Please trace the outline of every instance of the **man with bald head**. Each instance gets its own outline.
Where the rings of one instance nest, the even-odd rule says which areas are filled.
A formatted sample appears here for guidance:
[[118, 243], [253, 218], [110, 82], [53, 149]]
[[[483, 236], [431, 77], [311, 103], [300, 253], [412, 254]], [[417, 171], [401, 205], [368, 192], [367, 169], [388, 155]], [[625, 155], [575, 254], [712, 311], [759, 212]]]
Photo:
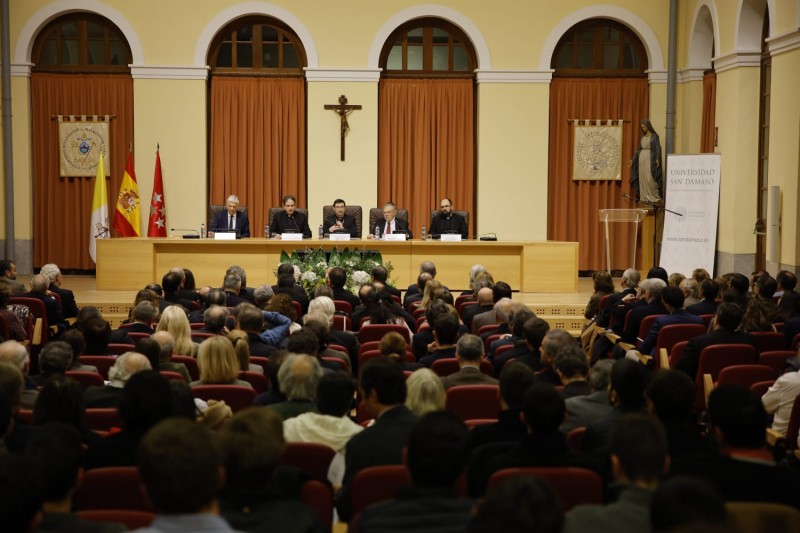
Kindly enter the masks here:
[[66, 324], [61, 310], [57, 302], [54, 297], [47, 294], [49, 283], [49, 278], [41, 273], [32, 277], [31, 282], [31, 290], [21, 296], [42, 300], [45, 306], [48, 326], [58, 326], [59, 332], [66, 329]]
[[491, 288], [485, 287], [479, 290], [477, 294], [477, 299], [478, 305], [473, 305], [467, 306], [463, 313], [462, 320], [469, 330], [474, 332], [472, 326], [473, 320], [477, 315], [488, 312], [493, 311], [494, 307], [493, 292]]
[[146, 356], [135, 352], [127, 352], [118, 357], [108, 372], [109, 384], [101, 387], [91, 387], [84, 392], [84, 399], [86, 408], [109, 408], [118, 407], [122, 394], [122, 390], [131, 376], [138, 372], [151, 369], [150, 363]]
[[[500, 322], [496, 314], [496, 308], [491, 309], [493, 310], [477, 314], [473, 320], [472, 327], [476, 333], [483, 326], [494, 324], [499, 324]], [[504, 298], [511, 299], [513, 294], [511, 286], [507, 283], [503, 281], [498, 281], [491, 285], [493, 301], [495, 304]]]
[[20, 404], [22, 408], [32, 409], [35, 403], [38, 393], [35, 381], [29, 376], [30, 366], [30, 360], [25, 346], [13, 340], [0, 343], [0, 361], [9, 363], [15, 366], [21, 373], [24, 379], [24, 384]]

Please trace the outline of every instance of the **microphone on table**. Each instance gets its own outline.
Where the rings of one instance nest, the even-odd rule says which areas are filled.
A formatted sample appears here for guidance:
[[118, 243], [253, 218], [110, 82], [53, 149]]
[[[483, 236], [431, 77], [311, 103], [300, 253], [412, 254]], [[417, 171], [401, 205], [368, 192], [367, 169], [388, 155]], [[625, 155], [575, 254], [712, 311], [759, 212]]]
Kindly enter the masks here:
[[498, 239], [496, 234], [494, 233], [488, 233], [480, 235], [478, 237], [480, 241], [497, 241]]
[[189, 228], [170, 228], [170, 231], [193, 232], [193, 234], [184, 234], [181, 238], [188, 239], [199, 239], [200, 235], [198, 230]]

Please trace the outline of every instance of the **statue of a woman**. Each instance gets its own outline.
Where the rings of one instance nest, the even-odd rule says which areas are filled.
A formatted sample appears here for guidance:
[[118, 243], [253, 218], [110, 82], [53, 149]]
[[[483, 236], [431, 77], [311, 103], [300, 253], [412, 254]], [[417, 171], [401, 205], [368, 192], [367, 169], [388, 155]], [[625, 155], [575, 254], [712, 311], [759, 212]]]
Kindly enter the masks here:
[[631, 184], [634, 188], [641, 202], [656, 203], [662, 201], [662, 180], [661, 149], [660, 140], [651, 123], [648, 119], [643, 119], [640, 124], [643, 135], [630, 163], [631, 169]]

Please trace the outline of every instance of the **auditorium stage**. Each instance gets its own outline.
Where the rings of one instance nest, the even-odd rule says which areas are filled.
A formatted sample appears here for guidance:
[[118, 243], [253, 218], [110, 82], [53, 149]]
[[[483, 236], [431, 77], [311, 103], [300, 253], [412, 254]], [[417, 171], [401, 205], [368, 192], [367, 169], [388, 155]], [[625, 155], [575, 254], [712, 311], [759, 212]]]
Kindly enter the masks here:
[[454, 291], [467, 290], [469, 269], [475, 263], [483, 264], [493, 275], [495, 280], [506, 281], [516, 290], [526, 293], [574, 293], [578, 291], [578, 243], [546, 241], [473, 241], [451, 242], [413, 240], [398, 242], [367, 240], [341, 241], [317, 240], [291, 241], [257, 238], [228, 241], [169, 238], [117, 238], [97, 241], [97, 290], [137, 290], [152, 282], [160, 282], [161, 278], [170, 268], [178, 266], [192, 270], [198, 286], [221, 286], [225, 270], [234, 263], [246, 269], [248, 286], [275, 283], [275, 272], [282, 251], [343, 248], [381, 251], [384, 262], [391, 261], [394, 268], [392, 277], [397, 287], [405, 287], [416, 281], [419, 264], [428, 259], [437, 265], [437, 279]]

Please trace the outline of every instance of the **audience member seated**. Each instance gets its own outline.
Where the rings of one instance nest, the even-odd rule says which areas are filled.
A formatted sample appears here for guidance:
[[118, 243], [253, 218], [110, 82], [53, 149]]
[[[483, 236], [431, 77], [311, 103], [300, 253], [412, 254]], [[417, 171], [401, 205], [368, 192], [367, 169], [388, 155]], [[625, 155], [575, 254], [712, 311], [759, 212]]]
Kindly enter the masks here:
[[222, 288], [225, 293], [226, 297], [225, 307], [234, 307], [243, 302], [247, 302], [248, 300], [240, 295], [242, 284], [242, 280], [239, 274], [229, 272], [224, 275]]
[[613, 280], [610, 274], [604, 270], [599, 270], [594, 273], [592, 277], [593, 283], [593, 292], [584, 310], [584, 317], [588, 320], [594, 320], [600, 311], [599, 305], [601, 300], [604, 296], [611, 296], [614, 292]]
[[795, 274], [787, 270], [782, 270], [776, 275], [777, 290], [773, 296], [778, 297], [777, 308], [773, 318], [775, 322], [784, 322], [795, 317], [800, 316], [800, 294], [795, 289], [797, 282], [797, 278]]
[[264, 368], [260, 365], [252, 363], [250, 359], [250, 353], [248, 341], [248, 334], [242, 330], [234, 329], [226, 336], [233, 346], [239, 365], [240, 371], [249, 371], [264, 374]]
[[407, 396], [405, 404], [412, 412], [418, 416], [422, 416], [430, 412], [442, 410], [445, 408], [446, 398], [446, 393], [440, 377], [428, 368], [420, 368], [412, 373], [406, 380], [407, 392]]
[[750, 297], [750, 280], [742, 274], [736, 273], [731, 273], [723, 276], [723, 278], [727, 278], [727, 285], [720, 285], [723, 301], [739, 305], [744, 309], [749, 301]]
[[[511, 335], [511, 330], [509, 322], [509, 317], [514, 301], [510, 298], [504, 297], [494, 303], [494, 313], [492, 316], [494, 323], [488, 323], [482, 325], [496, 325], [496, 329], [491, 329], [479, 335], [484, 342], [490, 337], [497, 334], [504, 335]], [[482, 314], [475, 317], [473, 322], [473, 326], [476, 332], [480, 330], [483, 326], [479, 326], [479, 322], [485, 314]]]
[[769, 451], [764, 448], [767, 417], [760, 399], [748, 390], [734, 385], [721, 385], [712, 392], [709, 398], [708, 421], [711, 427], [711, 434], [721, 450], [714, 454], [687, 454], [672, 461], [671, 474], [697, 476], [710, 480], [727, 501], [784, 503], [800, 508], [800, 494], [797, 490], [798, 478], [796, 471], [776, 466]]
[[776, 305], [772, 298], [777, 286], [776, 281], [767, 274], [758, 278], [753, 285], [753, 294], [744, 308], [744, 312], [742, 318], [738, 331], [747, 333], [754, 332], [772, 332], [776, 331], [773, 322], [777, 309]]
[[468, 475], [470, 496], [479, 496], [485, 493], [486, 485], [492, 474], [505, 468], [522, 467], [573, 467], [586, 468], [597, 471], [599, 467], [591, 457], [571, 450], [567, 445], [565, 436], [558, 430], [565, 417], [565, 405], [563, 399], [554, 386], [546, 383], [536, 383], [525, 393], [521, 417], [527, 428], [527, 434], [517, 443], [494, 443], [485, 445], [475, 450], [471, 458]]
[[[248, 340], [250, 355], [262, 357], [268, 356], [274, 352], [287, 336], [292, 319], [274, 311], [263, 311], [251, 306], [245, 306], [238, 313], [236, 319], [236, 327], [248, 333]], [[264, 330], [263, 328], [265, 320], [272, 326]]]
[[701, 453], [708, 451], [708, 447], [692, 417], [695, 395], [694, 382], [684, 373], [677, 370], [660, 370], [654, 377], [648, 386], [645, 393], [649, 414], [656, 416], [663, 425], [665, 429], [669, 445], [670, 454], [672, 458], [678, 457], [688, 453]]
[[680, 324], [696, 324], [700, 325], [703, 323], [701, 318], [688, 312], [683, 308], [684, 304], [684, 296], [682, 291], [676, 287], [665, 287], [662, 293], [662, 298], [663, 304], [668, 312], [668, 315], [656, 318], [649, 332], [638, 350], [641, 354], [650, 355], [654, 355], [659, 333], [664, 326]]
[[692, 278], [686, 278], [680, 282], [679, 287], [684, 295], [684, 308], [700, 303], [700, 286], [698, 282]]
[[132, 312], [133, 321], [125, 327], [117, 329], [111, 332], [110, 342], [118, 344], [134, 344], [133, 339], [127, 334], [132, 333], [145, 333], [149, 335], [153, 334], [155, 330], [153, 326], [158, 322], [159, 310], [157, 306], [148, 301], [140, 301], [134, 308]]
[[101, 318], [96, 318], [89, 321], [85, 326], [82, 331], [86, 344], [84, 351], [86, 355], [109, 355], [108, 345], [111, 339], [111, 328], [109, 322]]
[[190, 312], [188, 316], [190, 323], [195, 324], [203, 323], [205, 310], [213, 306], [226, 306], [227, 299], [227, 295], [222, 289], [209, 289], [206, 293], [200, 297], [204, 307], [201, 309], [196, 309]]
[[32, 409], [35, 403], [38, 393], [37, 388], [37, 384], [29, 374], [30, 368], [30, 359], [27, 350], [24, 345], [12, 340], [0, 343], [0, 362], [6, 362], [11, 364], [19, 370], [23, 377], [24, 381], [24, 386], [19, 400], [21, 408]]
[[223, 473], [223, 466], [208, 430], [200, 425], [186, 420], [176, 418], [165, 420], [153, 428], [142, 441], [138, 460], [139, 472], [148, 498], [158, 515], [150, 527], [137, 530], [143, 533], [156, 533], [168, 531], [200, 531], [229, 532], [234, 531], [224, 519], [220, 517], [217, 496]]
[[253, 294], [254, 299], [256, 307], [263, 310], [266, 306], [271, 298], [274, 294], [272, 287], [268, 285], [260, 285], [254, 289]]
[[586, 378], [589, 368], [585, 352], [576, 344], [572, 343], [560, 348], [557, 352], [553, 363], [553, 367], [560, 380], [563, 389], [561, 392], [562, 397], [566, 400], [572, 397], [588, 395], [590, 392], [590, 388]]
[[318, 514], [310, 507], [291, 495], [277, 481], [274, 475], [286, 447], [281, 417], [267, 409], [248, 409], [235, 415], [228, 426], [221, 432], [219, 441], [225, 473], [223, 486], [219, 492], [219, 513], [235, 530], [252, 532], [321, 533], [324, 529]]
[[45, 307], [48, 326], [57, 328], [59, 333], [66, 329], [67, 325], [61, 309], [54, 297], [47, 294], [50, 281], [46, 276], [39, 274], [31, 277], [31, 291], [24, 293], [20, 296], [37, 299], [42, 301]]
[[98, 372], [97, 366], [92, 365], [84, 365], [79, 361], [79, 357], [84, 354], [85, 348], [85, 340], [82, 333], [76, 329], [70, 329], [60, 336], [60, 341], [65, 342], [71, 346], [73, 356], [68, 370], [73, 371]]
[[[487, 325], [502, 324], [502, 319], [497, 315], [498, 309], [497, 305], [500, 301], [509, 300], [505, 311], [507, 316], [510, 309], [511, 300], [513, 292], [509, 284], [503, 281], [498, 281], [492, 285], [492, 301], [494, 305], [492, 309], [480, 313], [475, 316], [470, 325], [472, 331], [477, 333], [480, 328]], [[468, 306], [467, 310], [472, 309]]]
[[411, 485], [399, 490], [396, 498], [367, 507], [361, 515], [360, 530], [365, 533], [374, 532], [462, 532], [470, 520], [473, 501], [459, 497], [456, 483], [467, 461], [466, 446], [468, 431], [462, 422], [452, 412], [440, 411], [427, 414], [411, 429], [408, 439], [406, 461], [411, 479]]
[[725, 531], [729, 529], [728, 519], [724, 500], [714, 486], [707, 481], [696, 477], [678, 476], [661, 482], [653, 495], [650, 511], [650, 518], [652, 530], [656, 533], [664, 533], [674, 531]]
[[[508, 318], [511, 332], [511, 336], [503, 337], [492, 342], [489, 347], [488, 354], [488, 358], [493, 361], [495, 368], [495, 376], [497, 376], [502, 368], [505, 360], [512, 359], [530, 352], [530, 350], [527, 346], [523, 328], [526, 321], [536, 315], [524, 304], [516, 302], [512, 303]], [[508, 344], [514, 345], [513, 349], [506, 351], [500, 359], [495, 358], [495, 350], [499, 347]]]
[[199, 302], [201, 298], [196, 286], [194, 275], [192, 271], [188, 269], [180, 267], [174, 267], [169, 271], [178, 273], [181, 277], [181, 289], [179, 293], [180, 297], [195, 302]]
[[304, 354], [290, 353], [278, 370], [278, 380], [280, 391], [288, 398], [283, 402], [270, 404], [269, 408], [278, 413], [282, 419], [286, 420], [306, 412], [317, 412], [317, 407], [315, 401], [318, 385], [323, 374], [323, 370], [315, 356]]
[[162, 284], [163, 298], [168, 306], [175, 305], [179, 305], [183, 307], [185, 314], [189, 312], [195, 308], [193, 301], [181, 297], [180, 294], [182, 287], [182, 278], [180, 274], [170, 271], [162, 277]]
[[156, 331], [166, 331], [171, 334], [175, 343], [175, 347], [174, 351], [176, 355], [197, 356], [198, 350], [198, 344], [193, 342], [191, 338], [191, 328], [186, 314], [179, 308], [173, 309], [167, 308], [163, 312], [158, 324]]
[[37, 387], [42, 387], [53, 375], [63, 375], [71, 366], [73, 356], [72, 347], [65, 342], [59, 341], [52, 341], [47, 344], [42, 349], [39, 355], [40, 374], [36, 375], [31, 378]]
[[501, 483], [488, 492], [485, 498], [479, 501], [470, 524], [466, 530], [467, 533], [494, 533], [503, 532], [534, 531], [538, 533], [560, 533], [563, 525], [564, 513], [560, 499], [548, 482], [539, 476], [515, 476]]
[[403, 449], [406, 445], [411, 430], [418, 420], [417, 416], [404, 405], [407, 391], [405, 377], [400, 366], [390, 360], [379, 358], [368, 362], [361, 370], [360, 388], [363, 403], [368, 416], [375, 419], [375, 423], [349, 440], [345, 453], [346, 465], [342, 489], [337, 493], [336, 506], [340, 520], [349, 521], [351, 514], [351, 493], [353, 477], [366, 467], [390, 464], [401, 464]]
[[332, 298], [327, 296], [317, 296], [309, 302], [309, 314], [321, 314], [325, 316], [329, 325], [328, 342], [345, 347], [350, 358], [353, 373], [357, 376], [357, 360], [359, 345], [356, 335], [351, 331], [343, 331], [332, 329], [333, 322], [333, 318], [336, 313], [335, 306]]
[[384, 288], [384, 292], [392, 296], [401, 297], [401, 290], [390, 284], [388, 280], [388, 270], [383, 265], [376, 265], [371, 272], [372, 282], [382, 284]]
[[[308, 310], [308, 297], [303, 286], [297, 283], [299, 277], [299, 269], [295, 272], [295, 266], [288, 263], [284, 263], [279, 265], [277, 272], [278, 284], [272, 287], [274, 294], [284, 293], [289, 295], [290, 299], [300, 303], [304, 313]], [[288, 277], [283, 276], [291, 276], [291, 281], [290, 283]], [[283, 283], [280, 282], [283, 278]]]
[[270, 382], [270, 389], [264, 393], [259, 394], [254, 401], [254, 406], [265, 406], [278, 403], [285, 402], [287, 399], [286, 395], [281, 391], [278, 375], [281, 366], [289, 355], [288, 350], [282, 349], [278, 349], [269, 357], [269, 361], [265, 370]]
[[349, 302], [353, 309], [359, 305], [359, 298], [347, 289], [345, 287], [347, 280], [347, 274], [344, 268], [338, 267], [332, 267], [328, 273], [328, 284], [331, 288], [333, 292], [333, 299]]
[[297, 321], [299, 318], [292, 303], [292, 299], [288, 294], [276, 292], [267, 305], [266, 310], [270, 312], [278, 313], [291, 320], [286, 336], [287, 336], [300, 330], [301, 326]]
[[574, 429], [584, 427], [604, 418], [612, 412], [613, 408], [609, 400], [609, 388], [611, 372], [615, 362], [609, 359], [603, 359], [591, 367], [587, 376], [587, 380], [589, 387], [589, 394], [584, 396], [574, 396], [565, 401], [567, 418], [561, 425], [561, 431], [566, 434]]
[[188, 369], [184, 363], [171, 362], [171, 358], [174, 353], [175, 345], [173, 338], [167, 331], [160, 331], [153, 334], [151, 339], [157, 341], [160, 347], [158, 370], [176, 372], [182, 376], [187, 384], [192, 381]]
[[445, 389], [455, 386], [473, 384], [498, 384], [498, 380], [483, 373], [480, 368], [480, 364], [483, 359], [484, 353], [484, 344], [480, 337], [471, 334], [467, 334], [460, 337], [456, 344], [455, 358], [458, 362], [459, 367], [459, 371], [443, 378], [442, 381]]
[[454, 358], [456, 353], [456, 341], [458, 337], [459, 329], [459, 324], [456, 318], [449, 313], [443, 313], [436, 318], [433, 324], [433, 344], [428, 347], [428, 355], [419, 360], [421, 364], [429, 368], [435, 360], [450, 358]]
[[304, 316], [304, 329], [312, 333], [316, 336], [318, 344], [317, 356], [320, 358], [320, 362], [323, 367], [331, 368], [333, 370], [337, 370], [339, 365], [330, 362], [322, 358], [334, 358], [340, 360], [350, 372], [353, 365], [349, 354], [329, 347], [329, 339], [331, 331], [330, 326], [330, 321], [326, 315], [319, 313], [310, 313]]
[[682, 358], [676, 363], [675, 368], [686, 373], [691, 379], [695, 379], [702, 351], [707, 347], [714, 345], [739, 344], [748, 344], [755, 347], [755, 338], [748, 333], [742, 333], [737, 331], [743, 316], [742, 308], [735, 303], [723, 302], [718, 307], [716, 314], [710, 325], [710, 333], [689, 339]]
[[115, 362], [108, 372], [109, 383], [101, 387], [91, 387], [84, 392], [84, 399], [86, 408], [110, 408], [118, 406], [122, 397], [124, 388], [129, 379], [138, 372], [152, 369], [149, 361], [144, 355], [134, 352], [126, 352], [117, 358]]
[[102, 439], [99, 434], [83, 427], [83, 422], [85, 411], [82, 387], [75, 381], [63, 375], [53, 375], [40, 390], [40, 391], [33, 409], [34, 424], [39, 426], [55, 422], [71, 426], [79, 431], [82, 443], [88, 446]]
[[316, 404], [318, 412], [306, 412], [285, 420], [283, 424], [283, 431], [287, 442], [302, 442], [323, 444], [333, 449], [336, 453], [328, 472], [328, 479], [334, 487], [341, 485], [344, 474], [344, 456], [346, 443], [355, 435], [361, 432], [364, 428], [351, 420], [348, 415], [352, 407], [356, 388], [353, 378], [342, 372], [336, 372], [322, 376], [317, 387], [316, 396]]
[[[418, 276], [416, 283], [409, 286], [403, 300], [403, 307], [410, 311], [419, 307], [421, 301], [424, 295], [425, 287], [429, 281], [433, 280], [433, 275], [428, 272], [421, 272]], [[409, 294], [409, 293], [413, 287], [413, 293]]]
[[700, 284], [700, 291], [701, 297], [700, 302], [686, 307], [686, 311], [697, 316], [717, 313], [716, 312], [718, 303], [716, 302], [719, 292], [719, 284], [712, 279], [704, 279]]
[[[472, 327], [472, 320], [478, 315], [484, 313], [492, 313], [494, 310], [493, 292], [491, 288], [485, 287], [478, 291], [476, 300], [478, 305], [470, 305], [465, 308], [462, 314], [462, 318], [469, 331], [476, 332], [478, 331]], [[488, 322], [490, 324], [496, 322], [490, 318]]]
[[[629, 296], [635, 297], [640, 279], [640, 274], [638, 270], [633, 268], [629, 268], [624, 271], [620, 281], [620, 291], [612, 294], [608, 299], [604, 307], [600, 310], [596, 319], [596, 324], [603, 328], [610, 328], [613, 312], [621, 305], [624, 298]], [[621, 334], [624, 324], [616, 320], [613, 325], [612, 329], [617, 335]]]
[[[433, 347], [434, 340], [433, 333], [433, 325], [439, 317], [445, 314], [451, 314], [454, 320], [459, 321], [458, 314], [454, 307], [448, 304], [443, 300], [436, 299], [425, 310], [426, 323], [431, 327], [421, 329], [413, 335], [411, 348], [414, 355], [418, 361], [430, 354], [429, 349]], [[466, 326], [462, 324], [459, 327], [459, 336], [468, 333]]]
[[[660, 278], [648, 278], [640, 283], [639, 299], [630, 302], [629, 309], [626, 313], [627, 317], [617, 318], [626, 322], [619, 342], [636, 346], [642, 321], [648, 316], [659, 315], [667, 315], [668, 311], [662, 302], [662, 294], [667, 285]], [[618, 345], [614, 349], [614, 354], [616, 358], [624, 357], [626, 349]], [[592, 355], [600, 358], [601, 354], [596, 351]], [[596, 350], [598, 345], [602, 346], [600, 339], [596, 344]]]
[[[532, 316], [525, 320], [522, 326], [522, 335], [524, 339], [524, 344], [520, 344], [502, 354], [496, 356], [494, 362], [495, 372], [497, 376], [504, 365], [512, 361], [518, 364], [524, 364], [538, 373], [545, 369], [542, 345], [545, 339], [557, 340], [558, 344], [553, 344], [550, 348], [553, 357], [557, 350], [567, 341], [572, 341], [568, 334], [569, 339], [560, 335], [564, 330], [553, 330], [553, 335], [550, 335], [549, 323], [538, 317]], [[548, 354], [547, 359], [551, 375], [549, 380], [554, 376], [551, 365], [553, 358]], [[516, 312], [515, 321], [527, 315], [527, 313]], [[551, 384], [560, 385], [560, 380]]]
[[237, 379], [240, 371], [239, 363], [232, 344], [227, 338], [220, 336], [213, 336], [202, 342], [198, 351], [197, 362], [200, 374], [200, 379], [190, 383], [191, 387], [202, 385], [234, 385], [252, 388], [252, 385], [248, 382]]
[[125, 527], [120, 524], [86, 521], [71, 512], [73, 495], [81, 479], [83, 452], [81, 436], [75, 428], [61, 423], [51, 423], [41, 428], [28, 444], [26, 453], [41, 465], [45, 483], [45, 497], [42, 507], [42, 517], [37, 531], [44, 532], [69, 531], [78, 531], [88, 533], [116, 533], [126, 531]]
[[26, 342], [28, 336], [25, 327], [14, 312], [9, 309], [8, 304], [12, 295], [10, 288], [7, 284], [0, 284], [0, 314], [7, 325], [9, 332], [10, 338], [5, 340], [13, 340], [21, 342]]
[[616, 423], [610, 436], [609, 445], [614, 481], [624, 487], [616, 502], [605, 505], [579, 505], [567, 513], [563, 533], [592, 531], [611, 533], [616, 533], [623, 530], [634, 531], [650, 531], [650, 509], [654, 493], [662, 476], [669, 467], [669, 454], [667, 440], [664, 430], [658, 421], [641, 414], [629, 414], [620, 418]]
[[485, 444], [497, 442], [517, 442], [527, 434], [527, 427], [520, 418], [525, 392], [535, 383], [535, 376], [532, 370], [524, 365], [508, 365], [500, 374], [498, 391], [501, 410], [495, 423], [477, 425], [470, 430], [469, 447], [471, 451]]
[[607, 447], [611, 431], [619, 418], [625, 414], [645, 412], [645, 403], [644, 392], [647, 386], [650, 375], [646, 367], [638, 362], [627, 359], [617, 360], [612, 369], [609, 390], [609, 400], [614, 409], [610, 413], [587, 426], [583, 441], [583, 451], [590, 451], [601, 450]]
[[160, 358], [161, 346], [159, 342], [151, 338], [139, 338], [134, 345], [134, 351], [143, 355], [147, 358], [150, 363], [152, 369], [159, 369], [160, 365]]
[[172, 415], [173, 404], [171, 389], [166, 379], [155, 370], [146, 370], [133, 375], [122, 390], [122, 395], [119, 402], [119, 414], [123, 422], [123, 429], [96, 442], [88, 449], [84, 465], [86, 469], [114, 466], [135, 466], [140, 442], [147, 432], [160, 421]]
[[790, 371], [780, 376], [777, 380], [762, 397], [762, 402], [767, 413], [774, 416], [771, 427], [778, 432], [783, 433], [787, 431], [795, 398], [800, 394], [800, 370], [796, 371]]
[[232, 265], [227, 269], [226, 274], [235, 274], [240, 278], [241, 282], [239, 292], [240, 297], [255, 305], [254, 288], [247, 286], [247, 275], [245, 270], [240, 265]]
[[204, 327], [194, 331], [193, 333], [208, 333], [216, 335], [221, 335], [225, 336], [228, 332], [227, 325], [228, 318], [230, 315], [226, 307], [214, 305], [206, 309], [203, 314], [203, 319]]

